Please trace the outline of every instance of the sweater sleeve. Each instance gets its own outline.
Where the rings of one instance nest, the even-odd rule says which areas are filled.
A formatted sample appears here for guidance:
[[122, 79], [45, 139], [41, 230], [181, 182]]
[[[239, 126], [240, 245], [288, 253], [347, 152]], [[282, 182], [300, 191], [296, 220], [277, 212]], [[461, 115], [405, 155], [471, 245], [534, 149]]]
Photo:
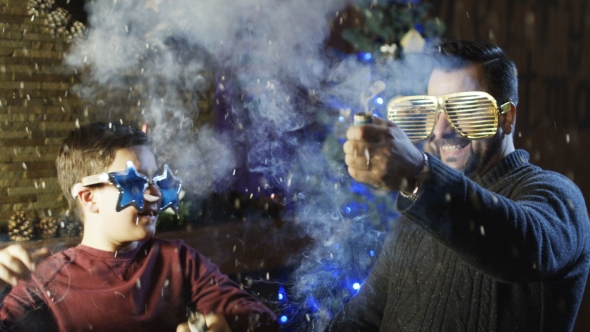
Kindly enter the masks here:
[[506, 197], [484, 188], [435, 158], [431, 158], [430, 173], [421, 185], [421, 193], [415, 202], [398, 197], [397, 206], [398, 210], [431, 233], [436, 239], [456, 252], [470, 265], [493, 278], [507, 282], [522, 283], [557, 280], [586, 273], [590, 234], [587, 210], [582, 194], [570, 180], [559, 174], [542, 170], [529, 164], [520, 174], [507, 176], [495, 185]]
[[224, 315], [232, 330], [233, 331], [279, 331], [278, 323], [274, 314], [271, 310], [253, 296], [243, 290], [225, 274], [221, 273], [218, 267], [205, 257], [192, 248], [183, 243], [180, 250], [181, 258], [185, 263], [186, 278], [190, 283], [190, 300], [195, 309], [203, 314], [215, 313]]

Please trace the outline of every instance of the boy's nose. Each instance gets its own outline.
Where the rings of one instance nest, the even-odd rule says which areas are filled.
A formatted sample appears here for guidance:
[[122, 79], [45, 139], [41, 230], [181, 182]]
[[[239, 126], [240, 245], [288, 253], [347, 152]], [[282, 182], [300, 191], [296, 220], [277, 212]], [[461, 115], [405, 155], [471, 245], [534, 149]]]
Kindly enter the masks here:
[[449, 136], [454, 135], [456, 132], [450, 123], [445, 113], [441, 112], [438, 114], [438, 118], [431, 134], [431, 140], [438, 139], [442, 139]]

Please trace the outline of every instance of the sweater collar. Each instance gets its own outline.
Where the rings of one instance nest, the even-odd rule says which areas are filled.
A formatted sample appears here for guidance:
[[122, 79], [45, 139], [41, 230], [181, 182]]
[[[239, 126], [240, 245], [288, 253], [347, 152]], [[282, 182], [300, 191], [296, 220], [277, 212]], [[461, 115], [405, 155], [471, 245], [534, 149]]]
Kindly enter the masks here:
[[81, 244], [80, 244], [75, 248], [88, 254], [102, 259], [115, 260], [127, 260], [135, 257], [138, 252], [143, 246], [145, 243], [145, 241], [141, 241], [134, 249], [128, 251], [122, 252], [113, 252], [101, 250]]
[[512, 172], [516, 169], [529, 163], [529, 154], [525, 150], [517, 149], [509, 154], [479, 178], [476, 182], [486, 188], [487, 188], [498, 182], [501, 179]]

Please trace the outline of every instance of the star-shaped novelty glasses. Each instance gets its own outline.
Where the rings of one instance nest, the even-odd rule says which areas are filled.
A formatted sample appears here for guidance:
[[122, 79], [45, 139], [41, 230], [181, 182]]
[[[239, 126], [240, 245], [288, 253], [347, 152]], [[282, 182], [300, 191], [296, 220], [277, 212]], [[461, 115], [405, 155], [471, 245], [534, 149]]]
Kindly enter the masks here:
[[168, 165], [164, 165], [164, 170], [162, 174], [154, 177], [150, 180], [146, 175], [139, 173], [132, 162], [128, 160], [126, 170], [121, 172], [102, 173], [85, 177], [82, 180], [82, 185], [86, 186], [101, 183], [112, 183], [119, 191], [119, 197], [116, 209], [118, 212], [129, 206], [135, 207], [138, 211], [142, 212], [144, 207], [144, 193], [151, 184], [155, 185], [161, 193], [161, 197], [160, 212], [171, 207], [178, 215], [179, 195], [181, 188], [181, 179], [173, 175]]

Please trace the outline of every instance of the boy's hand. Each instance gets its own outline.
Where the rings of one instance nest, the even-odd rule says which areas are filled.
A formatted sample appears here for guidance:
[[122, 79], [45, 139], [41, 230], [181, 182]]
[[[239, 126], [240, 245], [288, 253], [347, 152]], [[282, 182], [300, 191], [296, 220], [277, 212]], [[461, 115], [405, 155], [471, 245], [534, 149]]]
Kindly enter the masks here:
[[5, 287], [7, 283], [15, 286], [19, 279], [24, 279], [29, 277], [31, 272], [35, 270], [36, 263], [47, 257], [51, 254], [49, 248], [42, 248], [37, 250], [31, 254], [24, 248], [21, 245], [15, 244], [0, 250], [0, 287]]
[[[223, 315], [210, 314], [205, 316], [205, 320], [208, 328], [205, 332], [232, 332], [228, 324]], [[179, 324], [177, 328], [176, 332], [191, 332], [188, 322], [187, 323]]]

